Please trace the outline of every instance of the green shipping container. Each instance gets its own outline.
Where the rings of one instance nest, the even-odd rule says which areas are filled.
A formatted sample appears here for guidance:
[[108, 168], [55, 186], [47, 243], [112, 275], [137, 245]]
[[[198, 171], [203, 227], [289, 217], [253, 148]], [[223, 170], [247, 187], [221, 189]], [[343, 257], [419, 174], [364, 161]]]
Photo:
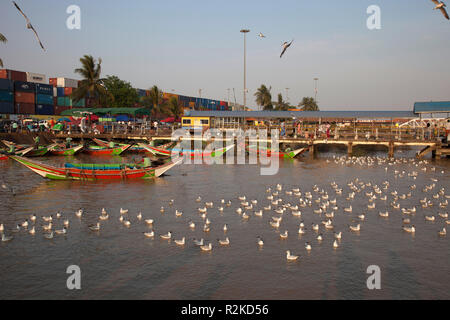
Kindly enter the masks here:
[[57, 100], [57, 104], [58, 106], [73, 107], [85, 107], [86, 102], [85, 99], [80, 100], [78, 103], [74, 104], [71, 98], [67, 97], [58, 97]]
[[57, 105], [60, 106], [65, 106], [65, 97], [58, 97], [57, 100]]
[[3, 102], [13, 102], [14, 98], [14, 96], [13, 92], [10, 91], [0, 90], [0, 101]]
[[86, 103], [85, 104], [85, 99], [83, 99], [78, 102], [79, 103], [74, 104], [74, 107], [85, 107]]

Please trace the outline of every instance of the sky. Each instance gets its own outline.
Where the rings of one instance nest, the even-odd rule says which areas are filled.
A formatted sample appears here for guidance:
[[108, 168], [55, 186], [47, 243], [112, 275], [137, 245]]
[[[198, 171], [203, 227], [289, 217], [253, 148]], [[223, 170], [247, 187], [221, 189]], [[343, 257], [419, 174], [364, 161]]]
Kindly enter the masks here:
[[[73, 71], [80, 65], [79, 60], [85, 53], [102, 59], [102, 76], [115, 75], [143, 90], [155, 85], [167, 91], [196, 97], [202, 88], [202, 97], [227, 101], [230, 88], [230, 100], [234, 102], [233, 87], [238, 104], [243, 102], [243, 70], [244, 44], [242, 27], [252, 30], [247, 36], [247, 105], [256, 109], [254, 94], [261, 83], [270, 86], [274, 102], [279, 92], [294, 106], [305, 96], [314, 96], [314, 77], [318, 78], [318, 100], [321, 110], [411, 110], [415, 101], [450, 101], [450, 24], [429, 0], [347, 0], [343, 1], [327, 0], [316, 1], [296, 0], [221, 0], [167, 0], [163, 1], [143, 0], [126, 1], [122, 0], [15, 0], [31, 20], [47, 50], [43, 52], [31, 31], [26, 29], [25, 21], [9, 0], [0, 0], [0, 30], [8, 39], [7, 45], [0, 44], [0, 55], [6, 68], [44, 74], [48, 77], [80, 78]], [[69, 30], [66, 26], [67, 15], [66, 10], [69, 5], [78, 5], [81, 10], [81, 30]], [[369, 16], [366, 11], [370, 5], [378, 5], [381, 10], [381, 30], [368, 30], [366, 23]], [[280, 60], [282, 42], [293, 39], [294, 43]], [[259, 31], [267, 36], [263, 40], [257, 36]]]

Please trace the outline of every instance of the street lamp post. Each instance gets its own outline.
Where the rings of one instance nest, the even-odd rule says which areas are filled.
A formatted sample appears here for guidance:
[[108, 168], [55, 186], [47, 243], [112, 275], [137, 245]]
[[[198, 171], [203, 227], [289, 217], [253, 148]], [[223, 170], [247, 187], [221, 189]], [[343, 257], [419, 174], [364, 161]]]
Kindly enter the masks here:
[[244, 108], [245, 111], [246, 103], [246, 90], [247, 92], [246, 83], [246, 33], [250, 32], [251, 31], [247, 29], [243, 29], [239, 31], [244, 34], [244, 96], [243, 94], [244, 98], [243, 104]]

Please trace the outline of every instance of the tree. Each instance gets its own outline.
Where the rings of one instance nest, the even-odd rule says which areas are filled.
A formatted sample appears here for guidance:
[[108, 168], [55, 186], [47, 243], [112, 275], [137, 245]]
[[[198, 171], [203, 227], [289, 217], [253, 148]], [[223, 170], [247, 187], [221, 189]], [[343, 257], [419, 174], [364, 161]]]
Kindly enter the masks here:
[[256, 102], [258, 106], [263, 107], [263, 110], [273, 110], [272, 99], [271, 92], [270, 94], [271, 87], [267, 88], [263, 83], [260, 88], [258, 88], [256, 93], [254, 95], [256, 98]]
[[[2, 34], [0, 32], [0, 42], [5, 43], [7, 42], [7, 38]], [[0, 67], [3, 67], [3, 62], [1, 58], [0, 59]]]
[[139, 97], [137, 91], [133, 88], [129, 82], [124, 81], [120, 79], [116, 76], [108, 76], [103, 82], [106, 89], [112, 97], [112, 100], [109, 96], [107, 99], [107, 105], [114, 108], [119, 107], [132, 107], [139, 101]]
[[279, 93], [278, 96], [278, 100], [275, 104], [276, 106], [275, 110], [280, 111], [288, 111], [289, 107], [289, 105], [284, 101], [281, 93]]
[[155, 84], [149, 91], [149, 95], [144, 98], [144, 106], [145, 106], [151, 109], [151, 113], [153, 117], [154, 117], [160, 114], [161, 115], [169, 115], [171, 111], [169, 111], [166, 103], [163, 98], [163, 93]]
[[318, 107], [317, 103], [314, 98], [310, 97], [304, 97], [298, 106], [304, 111], [319, 111], [319, 107]]
[[173, 116], [177, 119], [185, 113], [181, 104], [176, 97], [171, 97], [169, 100], [168, 105], [168, 109]]
[[80, 60], [82, 67], [75, 69], [75, 73], [80, 74], [83, 78], [80, 83], [77, 89], [74, 90], [71, 96], [75, 103], [76, 103], [86, 97], [93, 99], [97, 106], [108, 102], [108, 100], [113, 100], [114, 98], [107, 90], [104, 84], [105, 79], [101, 78], [101, 67], [102, 59], [99, 57], [98, 62], [90, 55], [84, 55]]

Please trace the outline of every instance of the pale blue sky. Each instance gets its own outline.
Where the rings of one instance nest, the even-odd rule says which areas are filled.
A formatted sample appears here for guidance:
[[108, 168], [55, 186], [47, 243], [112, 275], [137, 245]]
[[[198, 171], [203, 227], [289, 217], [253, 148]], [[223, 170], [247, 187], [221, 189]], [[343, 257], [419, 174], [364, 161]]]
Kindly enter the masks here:
[[[147, 88], [155, 84], [169, 92], [173, 89], [180, 94], [197, 96], [199, 87], [203, 90], [203, 97], [227, 100], [227, 88], [235, 88], [237, 101], [242, 103], [243, 73], [243, 36], [238, 31], [244, 27], [252, 30], [247, 36], [247, 69], [248, 105], [255, 106], [253, 94], [262, 83], [271, 86], [274, 99], [279, 91], [285, 96], [285, 88], [289, 87], [289, 100], [296, 104], [304, 96], [314, 96], [314, 77], [319, 77], [319, 102], [322, 110], [410, 110], [415, 101], [450, 100], [450, 23], [437, 11], [433, 11], [433, 3], [428, 0], [349, 0], [341, 1], [269, 0], [224, 1], [206, 0], [127, 1], [113, 0], [16, 0], [31, 20], [47, 49], [45, 54], [37, 44], [31, 31], [25, 29], [25, 21], [9, 0], [1, 0], [0, 5], [0, 30], [9, 40], [6, 46], [0, 44], [0, 53], [6, 68], [45, 74], [49, 77], [59, 76], [76, 77], [73, 71], [79, 64], [79, 59], [84, 53], [103, 58], [103, 76], [114, 74], [140, 88]], [[81, 30], [67, 30], [66, 25], [66, 9], [71, 3], [81, 6]], [[367, 7], [373, 4], [381, 6], [382, 29], [377, 31], [366, 29]], [[282, 42], [296, 39], [283, 58], [279, 58]], [[268, 37], [264, 39], [256, 37], [260, 31]]]

